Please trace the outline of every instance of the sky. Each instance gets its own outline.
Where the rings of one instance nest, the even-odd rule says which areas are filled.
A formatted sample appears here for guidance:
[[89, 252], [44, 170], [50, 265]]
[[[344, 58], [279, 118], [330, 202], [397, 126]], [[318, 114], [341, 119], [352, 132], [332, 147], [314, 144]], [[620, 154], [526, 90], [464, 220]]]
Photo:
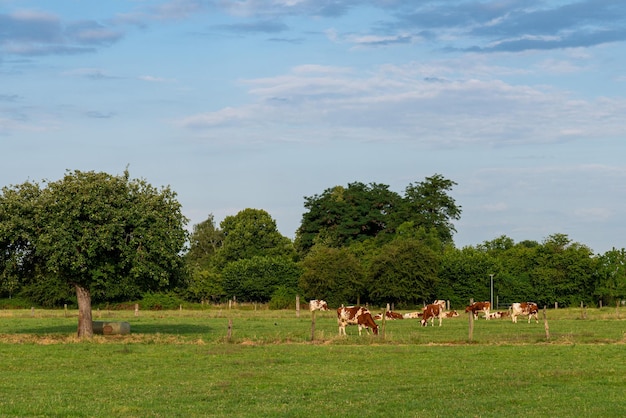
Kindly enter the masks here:
[[474, 246], [504, 235], [516, 241], [531, 240], [542, 242], [553, 234], [563, 234], [599, 254], [626, 246], [626, 2], [615, 0], [141, 0], [0, 0], [0, 186], [60, 179], [69, 171], [101, 171], [120, 176], [127, 167], [132, 178], [143, 178], [155, 187], [168, 186], [175, 191], [191, 227], [213, 215], [216, 223], [247, 208], [267, 210], [282, 234], [293, 239], [304, 212], [305, 197], [323, 194], [326, 189], [355, 182], [383, 184], [403, 196], [406, 187], [438, 174], [457, 183], [449, 193], [463, 210], [454, 237], [456, 247]]

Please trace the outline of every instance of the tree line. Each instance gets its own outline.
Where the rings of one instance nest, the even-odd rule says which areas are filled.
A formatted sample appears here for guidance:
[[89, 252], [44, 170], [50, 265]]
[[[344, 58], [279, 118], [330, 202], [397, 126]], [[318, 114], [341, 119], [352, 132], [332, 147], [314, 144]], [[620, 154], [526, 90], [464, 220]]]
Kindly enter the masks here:
[[330, 188], [304, 199], [304, 213], [294, 241], [280, 234], [270, 214], [261, 209], [248, 208], [225, 218], [217, 225], [212, 214], [189, 231], [175, 193], [169, 187], [155, 188], [144, 179], [131, 179], [127, 170], [120, 176], [94, 172], [68, 171], [61, 180], [26, 183], [3, 187], [0, 200], [0, 298], [22, 298], [42, 306], [58, 306], [64, 303], [76, 303], [79, 308], [79, 334], [89, 335], [92, 303], [127, 302], [166, 293], [187, 301], [219, 302], [231, 299], [269, 303], [271, 307], [282, 308], [293, 305], [296, 293], [303, 298], [322, 298], [334, 306], [351, 303], [393, 304], [397, 307], [412, 307], [437, 299], [449, 299], [454, 306], [464, 306], [469, 299], [490, 300], [492, 277], [494, 294], [503, 305], [528, 299], [543, 305], [611, 304], [626, 298], [626, 252], [615, 248], [600, 256], [559, 232], [539, 241], [515, 242], [505, 235], [473, 246], [458, 248], [454, 245], [454, 222], [461, 218], [462, 207], [449, 195], [456, 183], [437, 174], [406, 186], [403, 195], [390, 190], [388, 185], [356, 182]]

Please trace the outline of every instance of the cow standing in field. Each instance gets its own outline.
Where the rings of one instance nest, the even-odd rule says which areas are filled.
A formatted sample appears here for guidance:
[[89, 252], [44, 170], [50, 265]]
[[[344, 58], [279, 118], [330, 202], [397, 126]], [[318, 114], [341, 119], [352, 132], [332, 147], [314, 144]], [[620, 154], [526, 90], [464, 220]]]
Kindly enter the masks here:
[[510, 313], [513, 323], [517, 323], [517, 317], [520, 315], [528, 315], [528, 323], [532, 322], [531, 321], [531, 317], [534, 316], [537, 324], [538, 322], [538, 305], [533, 302], [523, 302], [519, 303], [513, 303], [510, 309]]
[[309, 308], [311, 312], [318, 310], [323, 311], [329, 311], [327, 303], [323, 300], [319, 300], [315, 299], [317, 300], [311, 300], [309, 303]]
[[484, 302], [476, 302], [466, 307], [465, 311], [466, 313], [470, 312], [474, 315], [474, 319], [478, 319], [478, 313], [482, 311], [485, 315], [485, 319], [489, 319], [489, 311], [491, 306], [490, 302], [486, 301]]
[[442, 326], [442, 319], [445, 315], [444, 310], [440, 304], [429, 304], [424, 308], [421, 323], [422, 326], [426, 326], [429, 319], [431, 320], [431, 325], [434, 326], [434, 319], [437, 318], [439, 319], [439, 326]]
[[371, 328], [374, 335], [378, 335], [378, 326], [375, 322], [369, 310], [363, 307], [355, 306], [343, 307], [343, 306], [337, 309], [337, 314], [339, 330], [339, 335], [346, 335], [345, 329], [347, 325], [357, 325], [358, 327], [359, 335], [361, 335], [362, 328], [364, 327], [369, 335], [369, 328]]

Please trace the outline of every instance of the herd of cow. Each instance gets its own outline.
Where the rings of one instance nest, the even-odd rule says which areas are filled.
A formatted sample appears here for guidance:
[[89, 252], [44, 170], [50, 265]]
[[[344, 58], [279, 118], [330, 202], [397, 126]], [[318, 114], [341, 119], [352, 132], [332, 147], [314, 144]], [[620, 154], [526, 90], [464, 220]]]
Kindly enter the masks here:
[[[491, 319], [511, 317], [512, 323], [517, 323], [517, 319], [520, 315], [527, 316], [529, 324], [533, 316], [538, 324], [538, 304], [530, 302], [513, 303], [507, 311], [490, 312], [491, 304], [487, 302], [476, 302], [466, 307], [464, 312], [473, 314], [474, 319], [478, 319], [480, 313], [482, 312], [487, 320]], [[372, 315], [366, 307], [358, 306], [345, 307], [343, 305], [337, 309], [337, 317], [339, 329], [339, 335], [346, 335], [345, 329], [347, 325], [357, 325], [360, 336], [363, 328], [369, 333], [371, 328], [373, 334], [378, 335], [378, 326], [375, 320], [383, 320], [383, 314]], [[443, 318], [459, 317], [459, 314], [454, 310], [446, 312], [446, 300], [436, 300], [435, 302], [424, 307], [422, 311], [402, 314], [387, 310], [384, 315], [386, 320], [408, 319], [412, 318], [419, 319], [422, 326], [427, 326], [429, 319], [432, 327], [436, 318], [441, 326]], [[310, 300], [309, 307], [311, 312], [318, 310], [323, 311], [329, 311], [327, 303], [322, 300]]]

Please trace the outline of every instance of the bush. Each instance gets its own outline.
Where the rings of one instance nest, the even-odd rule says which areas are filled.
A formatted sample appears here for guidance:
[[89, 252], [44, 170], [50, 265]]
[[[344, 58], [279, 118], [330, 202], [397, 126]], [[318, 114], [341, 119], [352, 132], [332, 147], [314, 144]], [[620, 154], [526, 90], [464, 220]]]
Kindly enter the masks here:
[[13, 297], [11, 298], [0, 299], [0, 309], [27, 309], [35, 306], [39, 307], [38, 305], [27, 299], [22, 297]]
[[295, 303], [296, 291], [288, 288], [284, 286], [279, 286], [272, 295], [268, 305], [269, 309], [273, 310], [288, 309], [295, 309]]
[[146, 293], [143, 297], [139, 304], [142, 309], [151, 310], [168, 310], [177, 309], [184, 304], [184, 300], [176, 294], [170, 293]]

